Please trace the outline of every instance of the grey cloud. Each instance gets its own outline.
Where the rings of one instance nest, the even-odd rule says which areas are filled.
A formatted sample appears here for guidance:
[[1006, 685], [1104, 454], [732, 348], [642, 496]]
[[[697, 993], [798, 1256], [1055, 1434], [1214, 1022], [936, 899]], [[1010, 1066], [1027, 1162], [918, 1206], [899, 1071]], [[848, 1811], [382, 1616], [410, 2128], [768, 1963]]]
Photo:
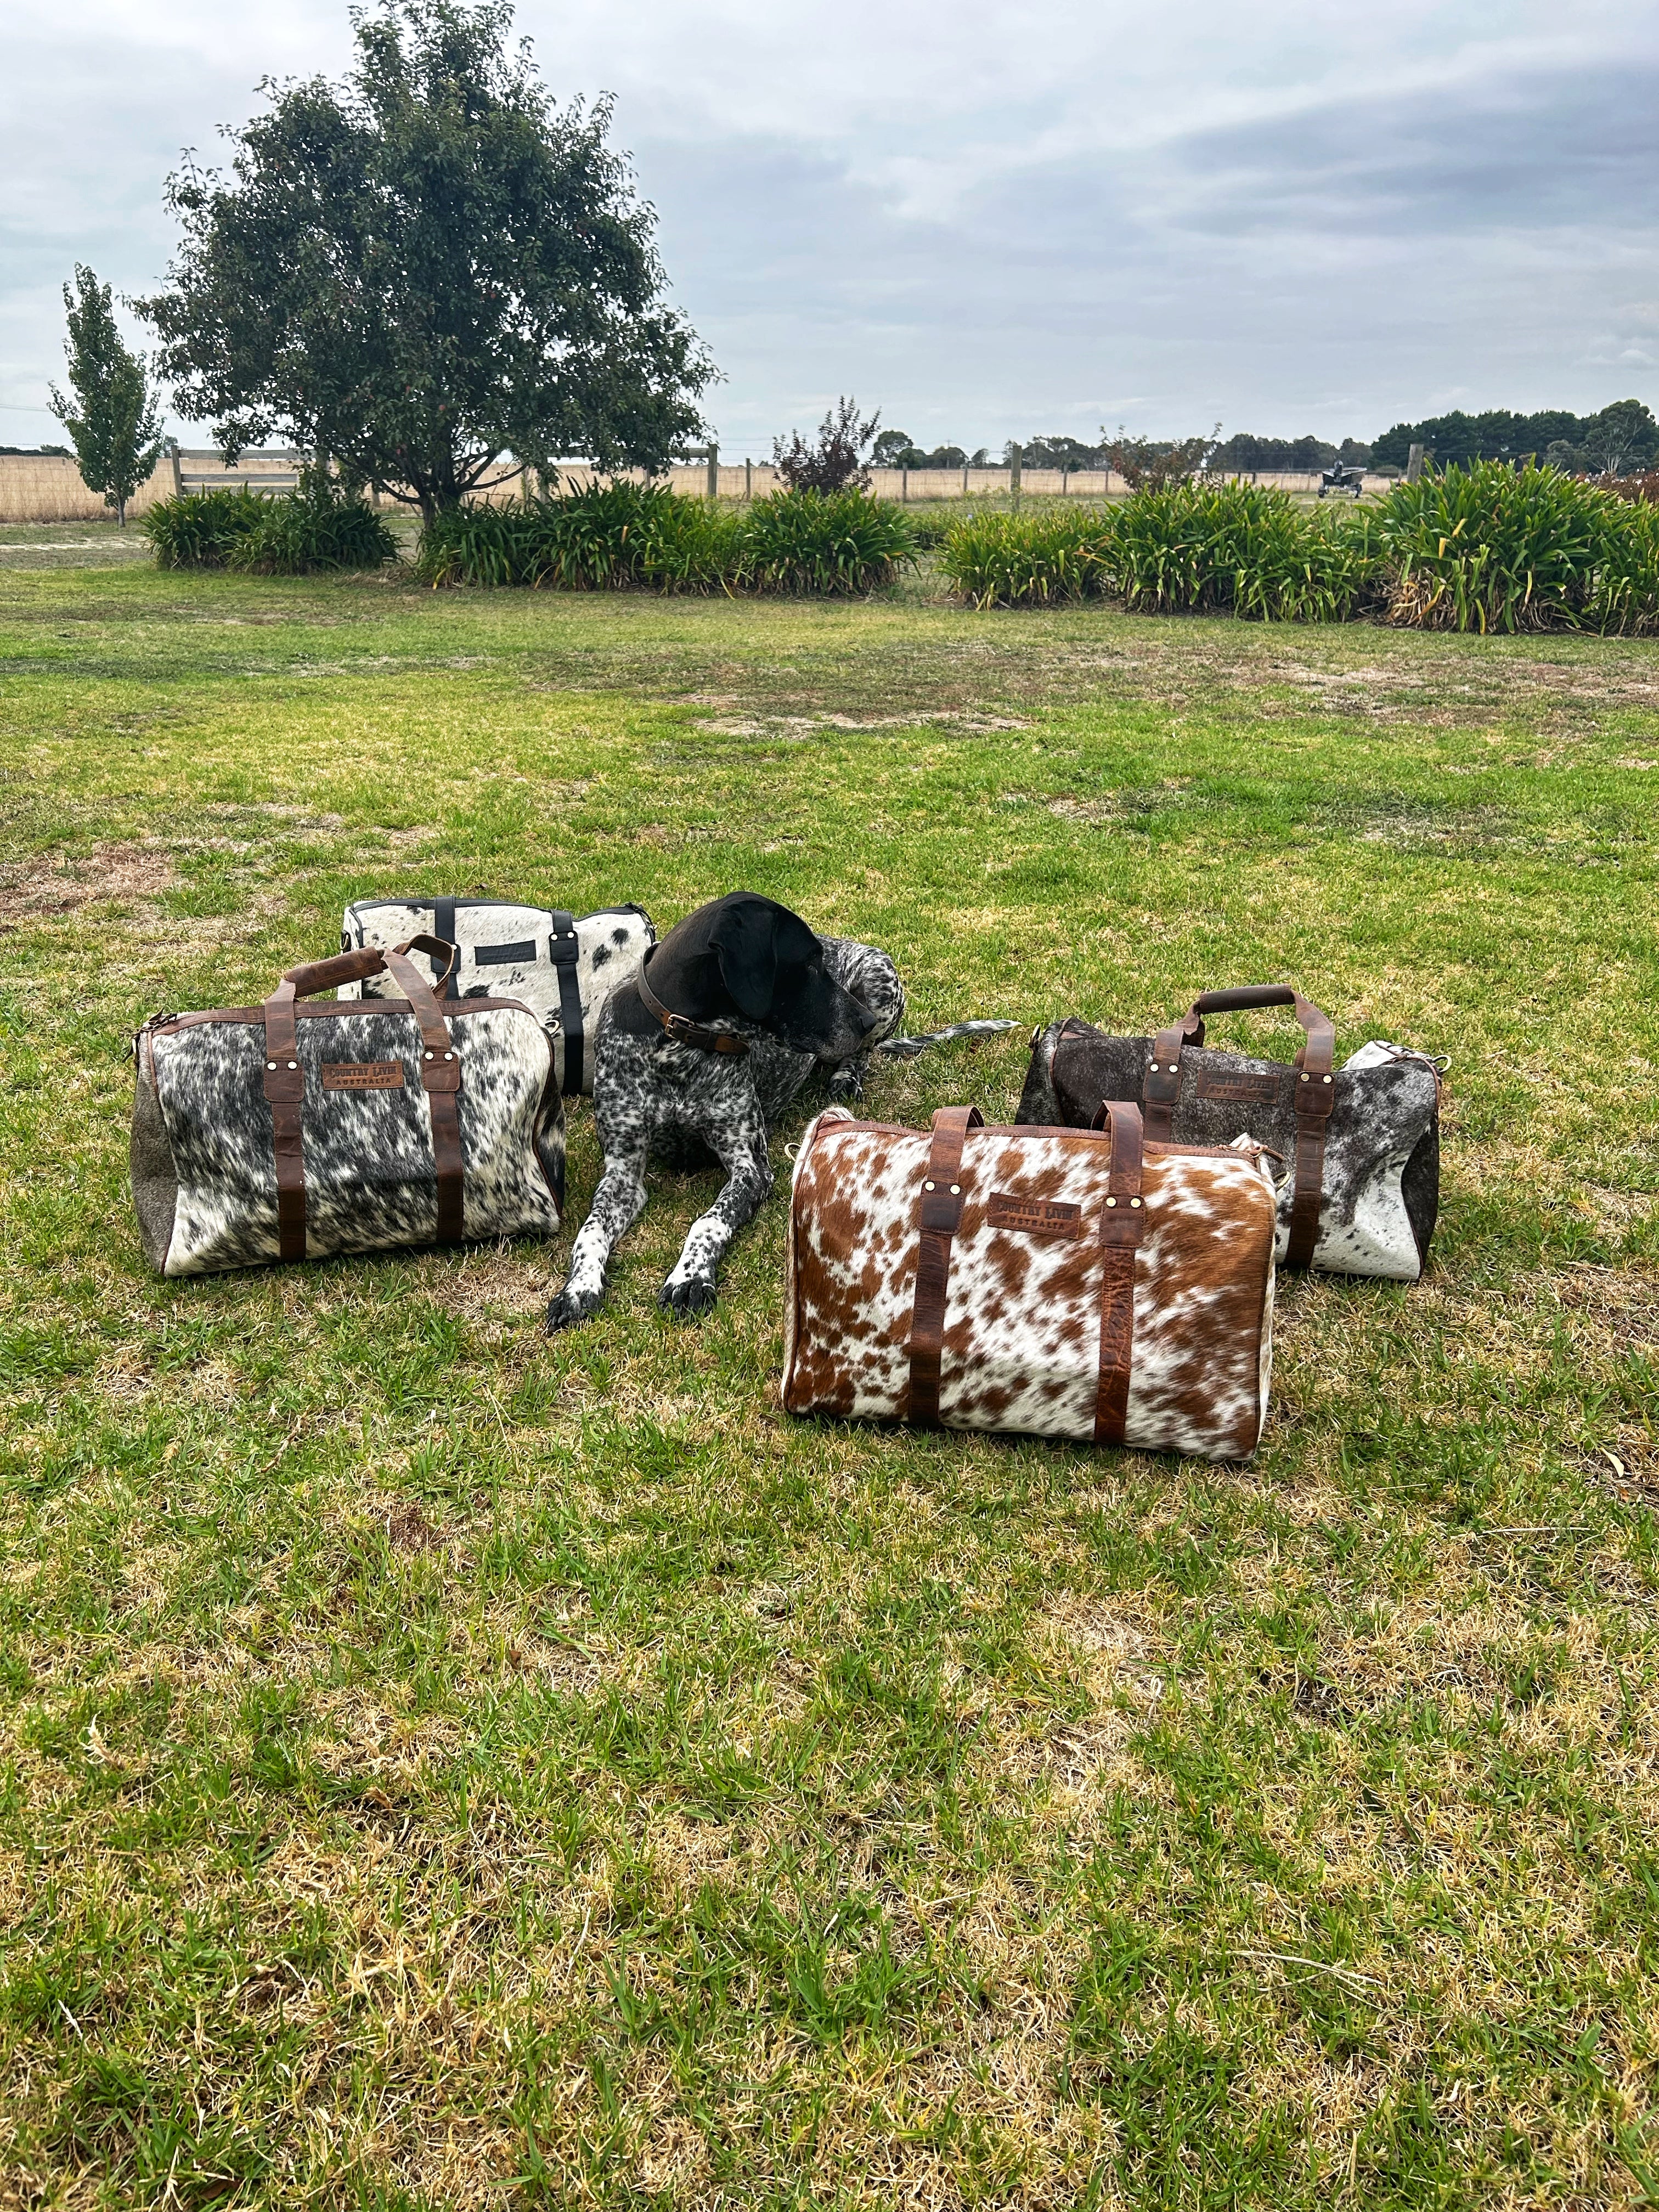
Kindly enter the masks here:
[[[1595, 406], [1631, 389], [1651, 397], [1659, 311], [1659, 177], [1649, 149], [1659, 76], [1649, 18], [1583, 4], [1567, 46], [1541, 6], [1514, 9], [1508, 42], [1482, 32], [1483, 9], [1407, 8], [1385, 38], [1286, 4], [1265, 17], [1257, 48], [1234, 14], [1194, 1], [1188, 37], [1140, 41], [1133, 73], [1109, 66], [1128, 16], [1067, 7], [1042, 23], [983, 9], [935, 21], [952, 58], [907, 107], [901, 86], [869, 92], [870, 64], [813, 78], [817, 15], [767, 17], [763, 41], [734, 10], [720, 18], [651, 0], [618, 41], [614, 10], [580, 0], [562, 37], [550, 33], [538, 3], [525, 11], [556, 93], [619, 84], [617, 128], [657, 208], [674, 289], [726, 373], [708, 408], [727, 452], [756, 453], [848, 389], [920, 438], [977, 444], [1052, 428], [1092, 435], [1102, 420], [1168, 432], [1208, 425], [1364, 434], [1449, 404]], [[320, 0], [289, 3], [270, 25], [204, 12], [149, 39], [32, 33], [9, 53], [15, 181], [0, 227], [0, 398], [39, 404], [61, 356], [57, 287], [78, 256], [127, 290], [155, 282], [171, 243], [159, 187], [185, 140], [212, 151], [214, 121], [248, 117], [262, 70], [339, 67], [343, 25]], [[0, 437], [50, 436], [47, 419], [0, 411]], [[923, 68], [925, 7], [902, 19], [902, 53]], [[1559, 35], [1552, 52], [1521, 41], [1533, 22]], [[995, 41], [1018, 39], [999, 94]], [[1380, 81], [1395, 39], [1408, 66]], [[860, 16], [878, 51], [877, 11]]]

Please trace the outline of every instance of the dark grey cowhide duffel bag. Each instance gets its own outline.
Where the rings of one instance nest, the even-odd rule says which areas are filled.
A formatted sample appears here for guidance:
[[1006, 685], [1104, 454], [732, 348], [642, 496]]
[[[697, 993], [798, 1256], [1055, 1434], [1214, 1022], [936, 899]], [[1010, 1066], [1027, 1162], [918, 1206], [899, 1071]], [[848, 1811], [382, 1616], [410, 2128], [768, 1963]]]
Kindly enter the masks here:
[[[516, 998], [543, 1017], [554, 1017], [556, 1054], [562, 1092], [568, 1097], [592, 1092], [592, 1038], [606, 1001], [615, 990], [635, 979], [657, 934], [646, 909], [633, 903], [577, 917], [569, 913], [487, 898], [444, 897], [428, 900], [385, 899], [357, 901], [344, 910], [341, 949], [386, 948], [424, 932], [456, 948], [458, 955], [441, 984], [445, 1001], [495, 994]], [[340, 996], [366, 999], [387, 995], [387, 986], [370, 979], [343, 988]]]
[[[421, 938], [411, 946], [355, 951], [291, 969], [263, 1006], [155, 1016], [138, 1032], [131, 1158], [134, 1197], [145, 1255], [164, 1275], [183, 1276], [310, 1257], [557, 1231], [563, 1201], [564, 1122], [550, 1032], [533, 1012], [514, 1000], [478, 997], [441, 1003], [408, 955], [417, 945], [442, 976], [453, 947]], [[384, 971], [404, 994], [401, 999], [307, 1003], [314, 995]]]
[[[1279, 1194], [1277, 1256], [1280, 1265], [1413, 1281], [1425, 1266], [1438, 1211], [1440, 1068], [1428, 1056], [1375, 1040], [1335, 1066], [1334, 1024], [1291, 987], [1269, 984], [1200, 994], [1182, 1019], [1153, 1036], [1112, 1036], [1074, 1018], [1054, 1024], [1035, 1036], [1018, 1122], [1090, 1127], [1105, 1099], [1141, 1104], [1147, 1139], [1186, 1145], [1228, 1144], [1245, 1133], [1281, 1155], [1286, 1170]], [[1293, 1007], [1306, 1038], [1292, 1065], [1206, 1047], [1206, 1015], [1279, 1006]]]

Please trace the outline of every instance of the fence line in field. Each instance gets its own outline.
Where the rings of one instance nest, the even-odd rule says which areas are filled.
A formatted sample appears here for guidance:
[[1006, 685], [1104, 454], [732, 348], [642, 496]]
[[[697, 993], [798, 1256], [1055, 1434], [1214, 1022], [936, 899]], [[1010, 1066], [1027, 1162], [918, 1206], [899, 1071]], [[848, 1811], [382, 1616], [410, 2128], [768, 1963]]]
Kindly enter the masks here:
[[[111, 519], [101, 495], [86, 489], [73, 458], [0, 454], [0, 524], [91, 521]], [[130, 519], [140, 518], [157, 500], [217, 484], [251, 483], [258, 489], [280, 489], [291, 482], [298, 456], [288, 449], [246, 454], [236, 469], [227, 469], [217, 453], [199, 450], [169, 451], [127, 506]], [[1014, 475], [1007, 466], [872, 471], [872, 489], [878, 496], [905, 503], [1010, 495]], [[709, 463], [701, 460], [672, 466], [658, 479], [678, 493], [738, 500], [762, 497], [780, 488], [781, 480], [770, 463]], [[1124, 496], [1129, 487], [1121, 477], [1103, 470], [1068, 471], [1024, 468], [1018, 486], [1024, 495], [1101, 500]], [[471, 497], [495, 504], [520, 498], [534, 472], [507, 468]], [[1304, 494], [1319, 490], [1320, 472], [1244, 472], [1244, 479]], [[605, 478], [588, 462], [560, 463], [558, 478], [565, 489]], [[1363, 482], [1366, 492], [1383, 491], [1394, 479], [1367, 474]], [[383, 495], [374, 502], [386, 511], [397, 511], [399, 501]], [[644, 483], [645, 471], [620, 471], [624, 479]]]

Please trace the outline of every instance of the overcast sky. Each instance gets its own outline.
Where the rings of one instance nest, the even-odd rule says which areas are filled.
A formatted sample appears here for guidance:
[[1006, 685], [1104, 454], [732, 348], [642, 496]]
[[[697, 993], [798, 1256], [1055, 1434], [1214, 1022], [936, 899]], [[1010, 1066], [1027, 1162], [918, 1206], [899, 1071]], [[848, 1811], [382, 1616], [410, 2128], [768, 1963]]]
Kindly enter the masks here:
[[[1358, 6], [1352, 0], [1196, 0], [1160, 11], [1115, 0], [988, 5], [988, 0], [525, 0], [518, 15], [556, 94], [615, 93], [617, 133], [659, 212], [661, 246], [677, 295], [724, 372], [707, 405], [727, 458], [767, 454], [774, 433], [811, 424], [845, 390], [925, 443], [987, 444], [1056, 431], [1094, 440], [1103, 423], [1164, 435], [1209, 428], [1358, 437], [1452, 406], [1591, 409], [1630, 394], [1659, 404], [1659, 2]], [[0, 221], [0, 443], [58, 439], [45, 386], [62, 372], [61, 285], [78, 258], [125, 292], [158, 284], [173, 241], [160, 187], [185, 145], [213, 153], [216, 127], [253, 114], [260, 76], [342, 71], [350, 47], [344, 1], [7, 0], [0, 118], [7, 186]]]

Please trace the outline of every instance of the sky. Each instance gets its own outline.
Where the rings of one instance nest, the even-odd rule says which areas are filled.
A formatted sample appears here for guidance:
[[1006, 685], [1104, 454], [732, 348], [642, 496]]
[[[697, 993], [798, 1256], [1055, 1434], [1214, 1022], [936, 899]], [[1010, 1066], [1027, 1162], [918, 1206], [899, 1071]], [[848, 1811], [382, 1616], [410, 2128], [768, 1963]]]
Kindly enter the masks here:
[[[1413, 0], [1364, 9], [1350, 0], [1194, 0], [1158, 11], [1115, 0], [522, 0], [517, 17], [556, 97], [615, 95], [615, 132], [655, 209], [672, 290], [722, 371], [704, 406], [726, 459], [766, 458], [775, 434], [810, 428], [842, 392], [921, 442], [992, 447], [1044, 434], [1184, 435], [1210, 428], [1341, 439], [1457, 407], [1592, 410], [1629, 395], [1659, 407], [1659, 3], [1480, 5]], [[61, 286], [80, 259], [125, 295], [158, 287], [173, 241], [161, 184], [185, 146], [222, 160], [217, 129], [257, 112], [260, 78], [342, 73], [351, 52], [345, 1], [7, 0], [0, 112], [7, 186], [0, 210], [0, 444], [61, 440], [46, 388], [63, 374]]]

